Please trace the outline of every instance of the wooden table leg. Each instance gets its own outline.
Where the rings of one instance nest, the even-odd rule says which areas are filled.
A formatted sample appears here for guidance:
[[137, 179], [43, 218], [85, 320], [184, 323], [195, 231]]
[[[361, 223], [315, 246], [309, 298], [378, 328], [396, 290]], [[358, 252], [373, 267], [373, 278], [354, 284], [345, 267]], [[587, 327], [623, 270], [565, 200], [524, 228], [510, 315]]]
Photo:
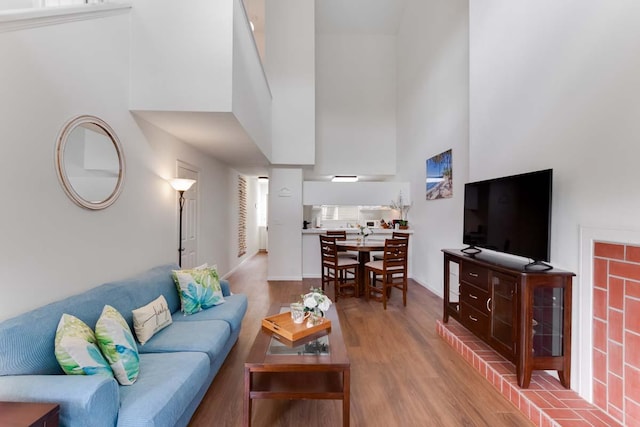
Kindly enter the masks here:
[[343, 372], [343, 427], [349, 427], [350, 423], [350, 368], [346, 368]]
[[251, 418], [252, 402], [250, 397], [251, 385], [251, 373], [250, 368], [245, 368], [244, 383], [243, 410], [243, 426], [247, 427], [251, 427]]
[[365, 283], [364, 278], [365, 280], [365, 266], [370, 260], [370, 251], [359, 251], [359, 257], [358, 255], [359, 263], [358, 282], [358, 286], [360, 291], [359, 293], [361, 296], [364, 295], [366, 290], [364, 285]]

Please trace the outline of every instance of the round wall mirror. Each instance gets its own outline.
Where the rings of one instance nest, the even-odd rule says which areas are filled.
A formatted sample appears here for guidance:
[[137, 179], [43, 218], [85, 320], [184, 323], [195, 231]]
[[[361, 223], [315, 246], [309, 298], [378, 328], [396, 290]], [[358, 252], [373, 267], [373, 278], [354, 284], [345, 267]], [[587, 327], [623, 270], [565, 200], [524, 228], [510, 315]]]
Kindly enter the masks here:
[[79, 206], [89, 209], [103, 209], [113, 204], [121, 192], [125, 171], [124, 155], [119, 141], [114, 131], [107, 123], [95, 116], [84, 115], [73, 118], [65, 124], [58, 138], [56, 146], [56, 168], [61, 185], [68, 196]]

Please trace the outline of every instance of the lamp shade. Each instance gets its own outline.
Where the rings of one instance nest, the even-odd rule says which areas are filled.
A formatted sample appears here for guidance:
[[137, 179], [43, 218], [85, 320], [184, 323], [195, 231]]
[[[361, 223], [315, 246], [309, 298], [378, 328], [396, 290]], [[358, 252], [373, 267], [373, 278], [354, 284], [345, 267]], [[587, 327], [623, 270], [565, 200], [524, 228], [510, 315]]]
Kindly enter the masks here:
[[187, 191], [196, 181], [197, 180], [189, 179], [176, 178], [169, 181], [170, 185], [177, 191]]

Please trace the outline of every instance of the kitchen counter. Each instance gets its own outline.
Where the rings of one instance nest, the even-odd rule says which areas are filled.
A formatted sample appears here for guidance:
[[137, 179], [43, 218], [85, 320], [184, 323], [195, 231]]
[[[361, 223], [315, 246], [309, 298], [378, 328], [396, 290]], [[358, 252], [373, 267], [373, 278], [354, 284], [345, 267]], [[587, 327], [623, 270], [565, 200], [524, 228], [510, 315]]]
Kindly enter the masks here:
[[[310, 228], [308, 229], [302, 229], [302, 234], [313, 234], [317, 235], [326, 233], [328, 231], [340, 231], [344, 230], [348, 234], [359, 234], [360, 229], [356, 228]], [[379, 228], [371, 228], [373, 235], [380, 234], [385, 234], [390, 235], [393, 231], [397, 231], [410, 234], [414, 233], [412, 229], [403, 230], [399, 230]]]

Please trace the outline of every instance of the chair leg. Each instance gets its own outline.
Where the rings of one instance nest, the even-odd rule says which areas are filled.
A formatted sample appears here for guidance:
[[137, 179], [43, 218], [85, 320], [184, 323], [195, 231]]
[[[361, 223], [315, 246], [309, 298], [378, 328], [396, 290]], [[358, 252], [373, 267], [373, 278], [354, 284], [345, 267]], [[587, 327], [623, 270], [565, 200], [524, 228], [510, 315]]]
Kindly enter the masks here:
[[387, 308], [387, 298], [388, 282], [389, 278], [388, 275], [382, 275], [382, 297], [383, 307], [385, 311]]
[[369, 301], [370, 297], [370, 276], [371, 272], [366, 270], [365, 269], [364, 280], [364, 285], [365, 297], [366, 301]]

